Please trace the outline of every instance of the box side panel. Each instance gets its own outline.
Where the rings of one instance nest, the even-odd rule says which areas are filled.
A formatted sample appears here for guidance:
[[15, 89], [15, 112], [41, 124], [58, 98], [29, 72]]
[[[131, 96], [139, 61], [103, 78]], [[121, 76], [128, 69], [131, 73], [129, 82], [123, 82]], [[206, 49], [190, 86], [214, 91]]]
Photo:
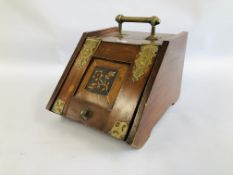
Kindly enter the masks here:
[[137, 121], [138, 123], [135, 129], [135, 134], [133, 138], [130, 143], [134, 147], [138, 148], [142, 147], [147, 140], [150, 135], [151, 131], [153, 127], [163, 115], [169, 106], [170, 106], [176, 102], [180, 94], [181, 83], [186, 46], [187, 36], [187, 32], [182, 32], [169, 41], [168, 47], [165, 54], [155, 80], [149, 96], [147, 101], [143, 105], [141, 118]]

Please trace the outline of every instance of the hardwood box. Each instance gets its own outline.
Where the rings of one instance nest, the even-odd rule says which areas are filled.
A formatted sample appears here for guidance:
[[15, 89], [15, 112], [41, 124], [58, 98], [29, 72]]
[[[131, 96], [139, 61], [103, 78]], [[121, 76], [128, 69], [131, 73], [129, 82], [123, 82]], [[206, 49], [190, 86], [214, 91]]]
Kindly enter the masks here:
[[[183, 66], [187, 39], [187, 32], [183, 32], [179, 34], [155, 34], [154, 26], [160, 23], [158, 17], [144, 18], [125, 17], [120, 15], [116, 19], [120, 26], [92, 32], [85, 32], [82, 36], [61, 78], [46, 108], [53, 112], [104, 132], [118, 139], [123, 140], [132, 146], [138, 148], [142, 147], [147, 140], [154, 125], [162, 116], [169, 106], [175, 103], [179, 97], [181, 84]], [[149, 22], [152, 26], [152, 30], [151, 34], [144, 32], [121, 31], [123, 22]]]

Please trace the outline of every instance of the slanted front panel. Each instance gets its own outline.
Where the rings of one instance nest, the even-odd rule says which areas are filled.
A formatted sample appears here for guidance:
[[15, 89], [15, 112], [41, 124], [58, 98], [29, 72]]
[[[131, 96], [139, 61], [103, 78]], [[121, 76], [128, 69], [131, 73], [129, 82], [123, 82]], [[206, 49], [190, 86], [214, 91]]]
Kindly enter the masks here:
[[114, 137], [123, 140], [127, 134], [136, 109], [152, 66], [158, 47], [154, 44], [149, 44], [140, 46], [127, 44], [102, 42], [101, 40], [93, 37], [94, 38], [87, 38], [67, 77], [62, 86], [56, 101], [53, 106], [52, 111], [87, 125], [98, 129], [110, 134]]

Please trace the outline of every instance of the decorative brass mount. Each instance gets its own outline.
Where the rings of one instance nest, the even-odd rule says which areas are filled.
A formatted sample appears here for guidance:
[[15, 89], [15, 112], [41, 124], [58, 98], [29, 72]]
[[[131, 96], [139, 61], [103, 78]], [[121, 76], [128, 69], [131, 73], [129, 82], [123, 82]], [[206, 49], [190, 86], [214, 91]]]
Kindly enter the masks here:
[[118, 139], [123, 140], [124, 140], [125, 137], [127, 133], [128, 129], [128, 123], [123, 121], [115, 121], [115, 122], [112, 128], [109, 132], [110, 135]]
[[151, 29], [151, 35], [145, 39], [150, 40], [152, 41], [157, 39], [156, 34], [156, 33], [155, 29], [156, 25], [160, 24], [160, 20], [157, 16], [147, 17], [128, 17], [121, 15], [117, 15], [119, 16], [115, 16], [117, 17], [115, 18], [118, 23], [119, 29], [119, 34], [121, 38], [123, 36], [122, 31], [122, 23], [125, 22], [134, 22], [143, 23], [147, 23], [151, 24], [152, 28]]
[[95, 51], [98, 47], [100, 43], [100, 40], [96, 38], [92, 37], [88, 37], [85, 42], [82, 48], [82, 49], [79, 54], [76, 62], [75, 65], [77, 69], [81, 69], [83, 66], [87, 64], [90, 58]]
[[149, 66], [152, 64], [153, 60], [153, 59], [156, 55], [158, 51], [158, 46], [153, 44], [149, 44], [147, 45], [142, 45], [140, 49], [140, 51], [135, 60], [133, 68], [133, 75], [132, 79], [134, 82], [139, 80], [148, 70]]

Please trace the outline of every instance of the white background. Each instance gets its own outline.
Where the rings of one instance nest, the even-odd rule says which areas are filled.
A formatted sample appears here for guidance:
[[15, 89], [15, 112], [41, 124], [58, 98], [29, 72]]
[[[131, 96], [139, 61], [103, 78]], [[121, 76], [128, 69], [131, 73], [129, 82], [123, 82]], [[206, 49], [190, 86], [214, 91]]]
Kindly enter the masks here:
[[[74, 0], [0, 0], [0, 156], [0, 175], [52, 175], [104, 174], [165, 175], [233, 175], [233, 63], [232, 59], [233, 51], [232, 47], [233, 39], [233, 4], [231, 0], [147, 0], [142, 1], [136, 0], [113, 1], [101, 0], [96, 1], [86, 0], [82, 1]], [[167, 33], [177, 33], [184, 30], [189, 32], [189, 36], [181, 95], [176, 105], [170, 108], [154, 129], [149, 140], [141, 150], [134, 150], [125, 144], [79, 124], [59, 117], [45, 110], [46, 105], [80, 37], [83, 32], [117, 25], [113, 18], [118, 14], [122, 14], [130, 16], [147, 16], [158, 15], [162, 21], [158, 28], [158, 32]], [[142, 24], [124, 24], [123, 29], [145, 31], [150, 31], [149, 26]]]

